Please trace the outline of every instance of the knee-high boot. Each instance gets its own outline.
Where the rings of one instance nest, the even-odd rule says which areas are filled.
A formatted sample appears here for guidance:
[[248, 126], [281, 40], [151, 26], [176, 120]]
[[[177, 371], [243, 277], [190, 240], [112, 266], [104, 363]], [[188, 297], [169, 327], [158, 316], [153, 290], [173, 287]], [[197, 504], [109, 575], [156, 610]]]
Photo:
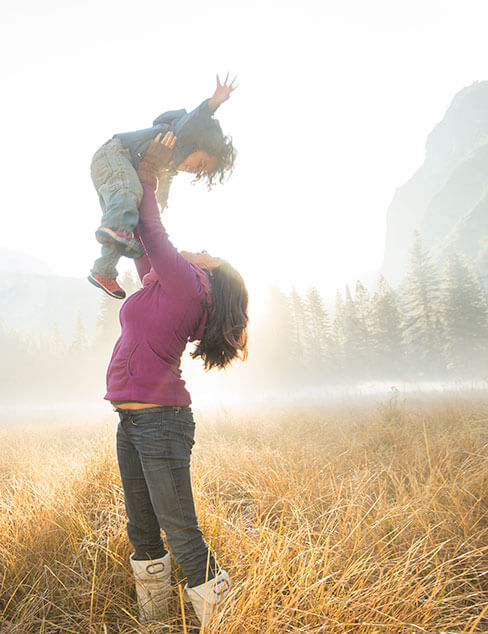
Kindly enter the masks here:
[[230, 590], [231, 586], [230, 578], [226, 571], [222, 571], [216, 577], [198, 586], [190, 587], [186, 583], [184, 591], [184, 596], [187, 601], [191, 601], [195, 612], [201, 624], [206, 625], [218, 610], [218, 606], [223, 602]]
[[169, 596], [170, 596], [171, 572], [171, 558], [169, 552], [161, 558], [149, 560], [135, 560], [130, 557], [130, 562], [134, 573], [136, 584], [136, 590], [139, 612], [141, 620], [147, 621], [154, 620], [160, 620], [167, 617]]

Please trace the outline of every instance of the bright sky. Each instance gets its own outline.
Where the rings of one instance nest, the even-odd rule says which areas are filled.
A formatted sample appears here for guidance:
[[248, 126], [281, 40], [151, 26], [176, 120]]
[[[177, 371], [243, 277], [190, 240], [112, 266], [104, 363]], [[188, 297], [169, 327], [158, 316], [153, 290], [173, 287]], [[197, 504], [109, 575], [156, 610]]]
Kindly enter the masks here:
[[442, 117], [456, 92], [486, 75], [488, 4], [483, 0], [300, 0], [266, 0], [186, 2], [107, 0], [17, 0], [2, 8], [0, 43], [2, 66], [2, 122], [3, 228], [0, 245], [22, 250], [47, 262], [59, 275], [86, 276], [99, 250], [93, 235], [101, 216], [89, 173], [91, 155], [114, 133], [147, 127], [162, 111], [183, 107], [190, 110], [213, 93], [216, 72], [232, 71], [239, 77], [240, 87], [217, 113], [225, 133], [232, 136], [239, 155], [235, 173], [226, 184], [208, 192], [202, 184], [191, 186], [190, 177], [181, 173], [173, 184], [166, 223], [174, 243], [182, 249], [207, 251], [229, 259], [244, 275], [252, 292], [267, 284], [304, 289], [314, 284], [327, 294], [347, 280], [381, 266], [387, 208], [396, 187], [405, 182], [422, 163], [427, 134]]

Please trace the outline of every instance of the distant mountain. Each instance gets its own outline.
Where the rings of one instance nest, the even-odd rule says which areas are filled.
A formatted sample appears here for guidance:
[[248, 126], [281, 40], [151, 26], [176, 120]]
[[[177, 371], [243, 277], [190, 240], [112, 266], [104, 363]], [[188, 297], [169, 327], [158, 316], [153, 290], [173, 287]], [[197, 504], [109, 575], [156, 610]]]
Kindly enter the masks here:
[[415, 230], [419, 231], [426, 245], [440, 262], [449, 251], [454, 248], [480, 263], [485, 261], [486, 241], [488, 234], [488, 81], [482, 81], [465, 88], [455, 96], [444, 117], [428, 136], [424, 163], [408, 182], [397, 190], [388, 211], [383, 273], [394, 284], [400, 283], [407, 269], [410, 250]]
[[48, 265], [40, 260], [31, 256], [16, 250], [2, 246], [0, 246], [0, 272], [31, 273], [42, 275], [54, 275], [54, 273]]
[[8, 325], [27, 332], [33, 331], [50, 336], [56, 330], [70, 342], [80, 313], [87, 331], [92, 334], [95, 328], [103, 295], [84, 279], [47, 275], [37, 275], [32, 273], [0, 271], [0, 320]]
[[102, 295], [84, 279], [56, 276], [48, 265], [38, 259], [24, 253], [5, 247], [0, 247], [0, 320], [9, 326], [24, 331], [50, 335], [56, 330], [68, 340], [72, 338], [79, 314], [81, 314], [85, 327], [90, 334], [94, 331], [99, 313]]

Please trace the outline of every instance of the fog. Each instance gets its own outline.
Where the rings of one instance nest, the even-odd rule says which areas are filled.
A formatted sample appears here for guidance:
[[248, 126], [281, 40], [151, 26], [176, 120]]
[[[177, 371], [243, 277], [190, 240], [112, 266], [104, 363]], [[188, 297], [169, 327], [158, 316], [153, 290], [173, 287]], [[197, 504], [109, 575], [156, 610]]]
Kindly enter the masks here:
[[[347, 404], [356, 399], [395, 399], [430, 393], [477, 393], [487, 388], [488, 314], [485, 289], [474, 284], [472, 297], [464, 292], [466, 305], [459, 305], [459, 289], [451, 289], [456, 301], [454, 316], [449, 310], [451, 295], [445, 294], [428, 311], [407, 289], [396, 292], [382, 279], [371, 294], [359, 281], [352, 293], [347, 287], [332, 306], [313, 288], [303, 295], [294, 290], [286, 294], [275, 288], [270, 288], [260, 314], [250, 322], [249, 357], [245, 363], [237, 361], [227, 370], [204, 372], [201, 363], [189, 357], [193, 344], [188, 345], [182, 363], [182, 373], [192, 397], [195, 411], [244, 411], [268, 407], [310, 406], [330, 402]], [[110, 419], [112, 406], [104, 400], [106, 370], [114, 344], [120, 333], [118, 318], [121, 303], [102, 296], [96, 328], [90, 334], [79, 315], [71, 340], [55, 331], [48, 335], [38, 332], [27, 332], [2, 324], [0, 331], [2, 355], [0, 369], [0, 419], [4, 422], [31, 416], [44, 420], [66, 416], [83, 421], [94, 417]], [[130, 291], [137, 292], [135, 281]], [[425, 311], [432, 317], [430, 321], [425, 318]], [[463, 291], [469, 284], [463, 279]]]
[[[393, 6], [384, 0], [335, 2], [275, 5], [266, 1], [245, 10], [216, 1], [204, 6], [194, 2], [173, 7], [163, 47], [160, 26], [169, 22], [165, 5], [148, 0], [135, 7], [108, 0], [101, 11], [92, 3], [53, 2], [41, 8], [32, 2], [9, 3], [1, 27], [5, 60], [3, 114], [6, 151], [1, 159], [5, 179], [3, 231], [0, 240], [0, 408], [5, 421], [16, 412], [79, 412], [80, 418], [111, 410], [104, 401], [106, 368], [119, 331], [117, 301], [99, 295], [84, 279], [99, 248], [93, 237], [100, 212], [89, 174], [90, 157], [115, 132], [146, 127], [161, 111], [178, 107], [193, 108], [214, 89], [215, 73], [229, 68], [239, 76], [240, 86], [217, 114], [225, 132], [232, 136], [239, 155], [233, 176], [211, 192], [181, 175], [175, 180], [164, 221], [176, 246], [192, 250], [204, 248], [233, 262], [249, 285], [251, 322], [248, 361], [222, 372], [206, 373], [186, 355], [181, 366], [196, 409], [275, 405], [369, 396], [373, 398], [425, 390], [478, 389], [488, 377], [488, 225], [488, 85], [485, 81], [487, 7], [484, 2], [409, 2]], [[22, 135], [36, 121], [35, 169], [29, 169]], [[122, 284], [129, 293], [137, 291], [132, 262], [124, 262]]]

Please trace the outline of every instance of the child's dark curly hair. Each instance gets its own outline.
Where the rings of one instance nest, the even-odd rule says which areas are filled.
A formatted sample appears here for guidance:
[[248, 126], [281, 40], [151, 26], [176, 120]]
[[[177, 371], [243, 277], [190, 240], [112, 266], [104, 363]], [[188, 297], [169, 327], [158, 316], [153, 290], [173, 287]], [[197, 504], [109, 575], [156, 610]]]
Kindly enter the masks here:
[[205, 142], [198, 148], [206, 151], [209, 155], [217, 158], [217, 162], [214, 169], [204, 172], [197, 173], [195, 180], [196, 182], [203, 178], [207, 183], [209, 191], [215, 183], [223, 183], [226, 177], [229, 177], [233, 171], [237, 152], [233, 146], [231, 137], [224, 136], [218, 145], [212, 147], [209, 143]]
[[217, 159], [214, 169], [207, 172], [200, 172], [195, 175], [194, 183], [201, 180], [206, 181], [209, 191], [215, 183], [223, 183], [226, 176], [230, 176], [233, 170], [236, 157], [236, 151], [232, 143], [232, 139], [224, 135], [219, 122], [211, 116], [200, 123], [197, 135], [194, 128], [188, 131], [183, 129], [177, 141], [177, 147], [181, 147], [179, 160], [198, 150], [203, 150]]

